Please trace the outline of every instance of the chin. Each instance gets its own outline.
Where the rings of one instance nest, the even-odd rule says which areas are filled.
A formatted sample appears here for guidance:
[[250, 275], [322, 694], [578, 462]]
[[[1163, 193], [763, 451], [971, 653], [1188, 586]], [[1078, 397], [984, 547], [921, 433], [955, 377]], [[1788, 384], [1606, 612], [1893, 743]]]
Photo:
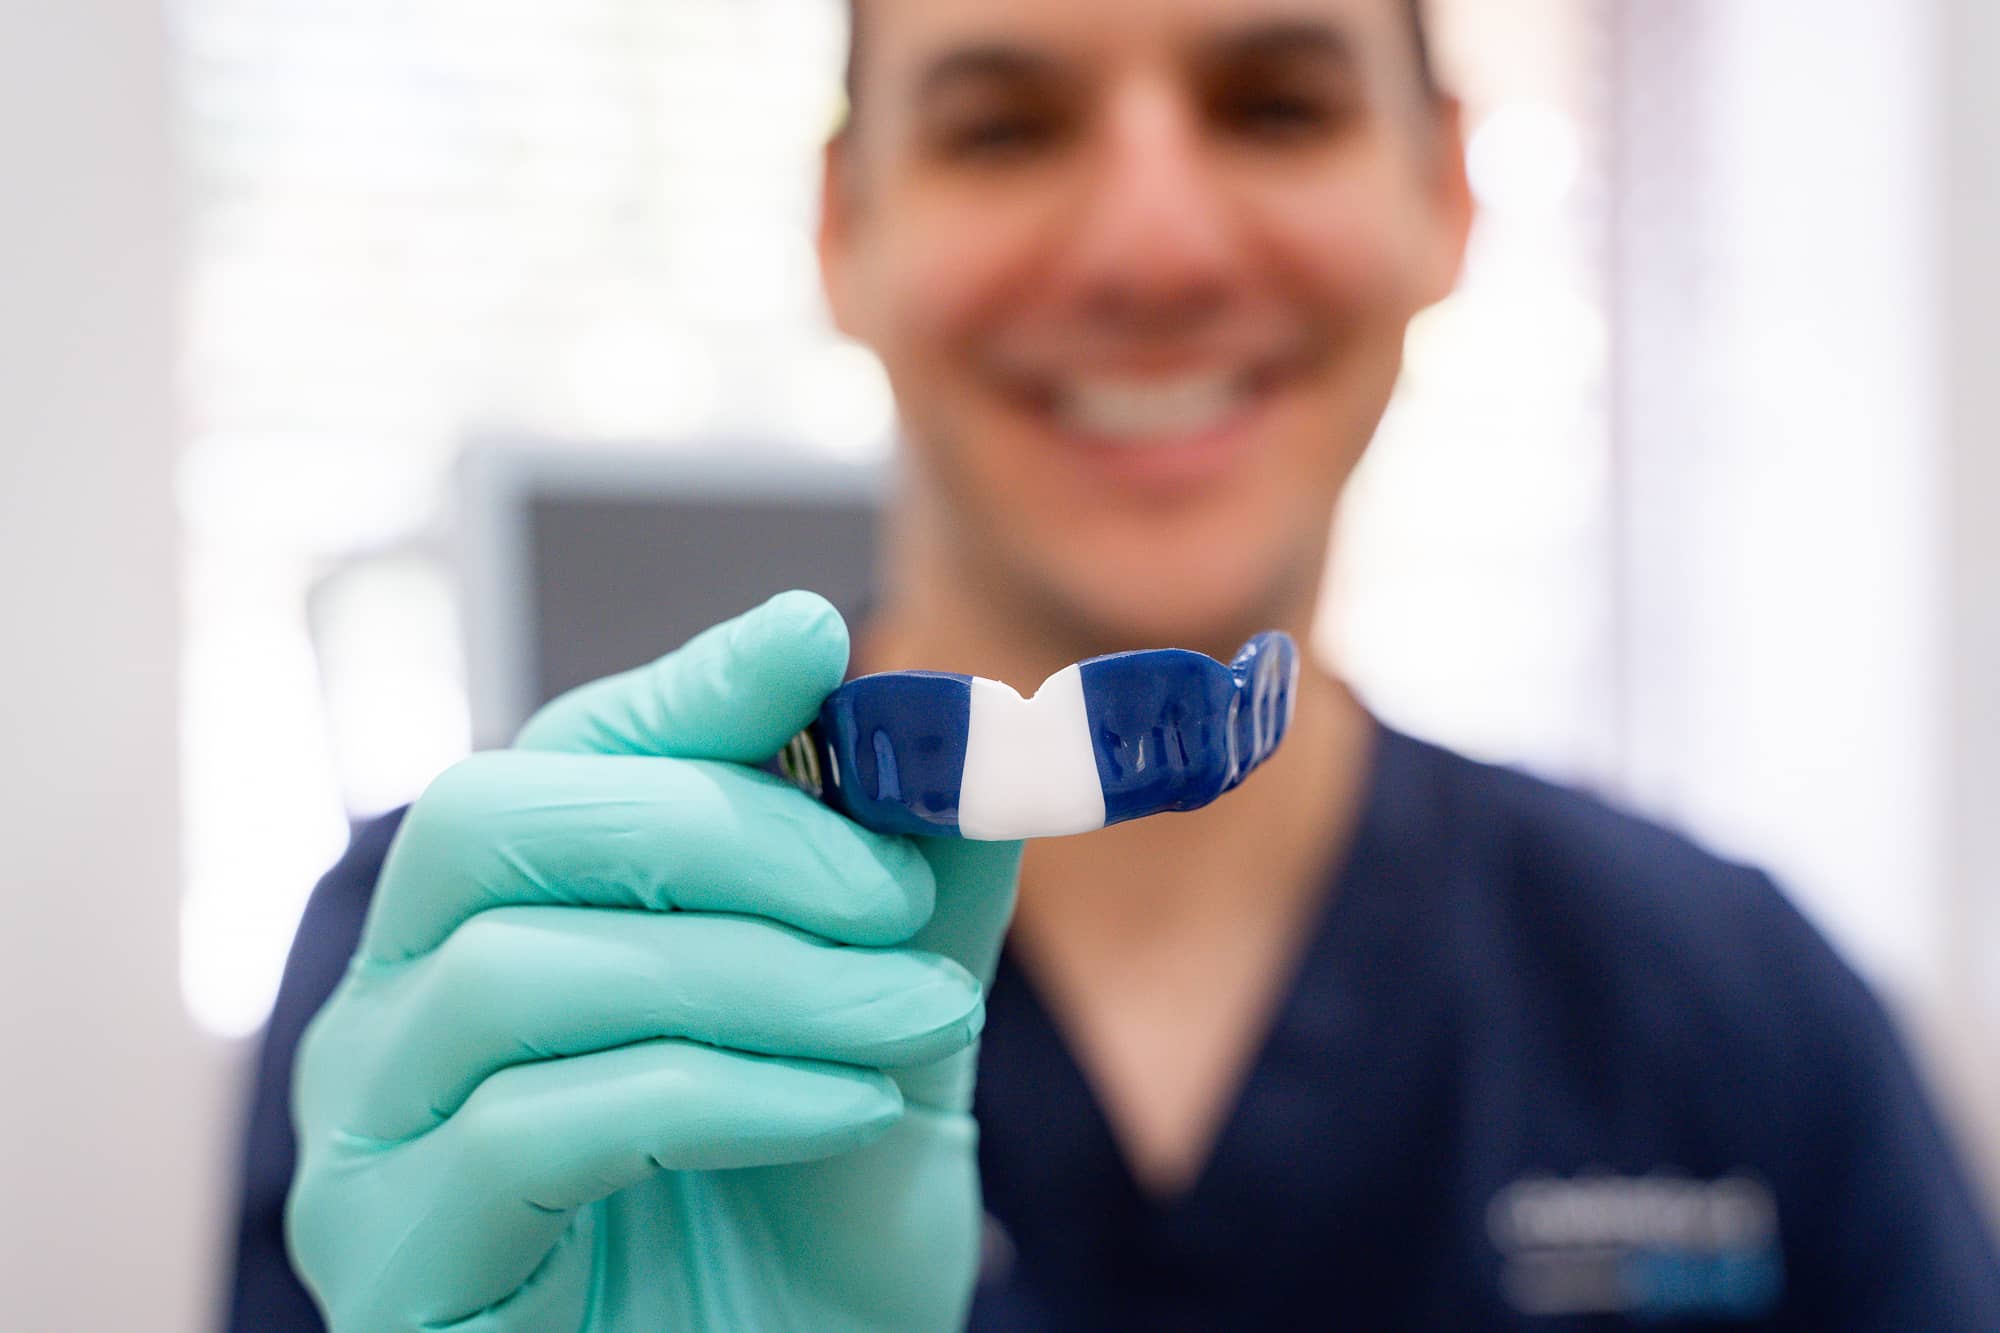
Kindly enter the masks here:
[[1111, 515], [1067, 527], [1042, 527], [1040, 549], [1030, 555], [1028, 569], [1038, 569], [1045, 587], [1100, 632], [1096, 638], [1119, 640], [1117, 647], [1183, 647], [1230, 654], [1251, 634], [1272, 628], [1286, 628], [1314, 605], [1330, 526], [1305, 528], [1307, 508], [1289, 514], [1282, 503], [1222, 504], [1169, 518]]
[[1222, 567], [1189, 570], [1185, 561], [1171, 560], [1152, 569], [1108, 570], [1102, 565], [1087, 568], [1088, 576], [1077, 578], [1078, 566], [1067, 566], [1068, 577], [1051, 578], [1044, 594], [1059, 605], [1059, 614], [1073, 625], [1079, 639], [1097, 653], [1161, 647], [1191, 648], [1226, 661], [1253, 634], [1270, 628], [1298, 628], [1283, 623], [1288, 609], [1299, 603], [1285, 591], [1292, 581], [1274, 577], [1252, 578]]

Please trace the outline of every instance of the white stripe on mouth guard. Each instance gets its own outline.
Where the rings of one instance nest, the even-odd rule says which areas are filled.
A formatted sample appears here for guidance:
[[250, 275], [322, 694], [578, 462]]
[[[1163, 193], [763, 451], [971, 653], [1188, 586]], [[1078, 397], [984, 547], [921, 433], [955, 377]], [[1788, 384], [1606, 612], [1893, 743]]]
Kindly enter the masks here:
[[983, 841], [1081, 833], [1104, 827], [1105, 801], [1091, 740], [1080, 665], [1071, 665], [1051, 676], [1030, 699], [1001, 682], [975, 676], [970, 683], [970, 708], [958, 820], [960, 836]]

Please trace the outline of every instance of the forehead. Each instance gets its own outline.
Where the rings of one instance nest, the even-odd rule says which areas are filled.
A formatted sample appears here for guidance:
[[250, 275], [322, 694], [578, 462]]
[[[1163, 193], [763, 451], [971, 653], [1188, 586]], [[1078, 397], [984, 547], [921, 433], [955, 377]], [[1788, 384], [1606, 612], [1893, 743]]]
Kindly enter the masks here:
[[1241, 34], [1260, 31], [1322, 32], [1362, 62], [1408, 57], [1406, 0], [855, 0], [857, 37], [865, 33], [867, 58], [863, 65], [871, 84], [915, 87], [934, 64], [967, 49], [1020, 49], [1085, 65], [1198, 51]]

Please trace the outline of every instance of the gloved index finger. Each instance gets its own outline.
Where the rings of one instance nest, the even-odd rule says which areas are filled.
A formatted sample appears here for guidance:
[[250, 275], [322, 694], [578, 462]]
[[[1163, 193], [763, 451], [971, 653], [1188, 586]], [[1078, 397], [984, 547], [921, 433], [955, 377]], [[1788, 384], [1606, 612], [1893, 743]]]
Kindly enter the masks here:
[[476, 755], [445, 772], [410, 809], [389, 853], [362, 940], [362, 958], [392, 964], [428, 953], [470, 916], [492, 907], [549, 905], [722, 912], [765, 917], [846, 944], [887, 946], [907, 939], [932, 915], [935, 875], [911, 841], [868, 831], [814, 801], [776, 776], [731, 764], [622, 755], [567, 755], [498, 751]]
[[780, 594], [743, 615], [709, 629], [653, 664], [578, 687], [547, 705], [528, 722], [515, 743], [520, 749], [712, 759], [755, 764], [773, 757], [816, 716], [823, 700], [842, 682], [849, 654], [849, 635], [840, 614], [816, 593], [793, 591]]

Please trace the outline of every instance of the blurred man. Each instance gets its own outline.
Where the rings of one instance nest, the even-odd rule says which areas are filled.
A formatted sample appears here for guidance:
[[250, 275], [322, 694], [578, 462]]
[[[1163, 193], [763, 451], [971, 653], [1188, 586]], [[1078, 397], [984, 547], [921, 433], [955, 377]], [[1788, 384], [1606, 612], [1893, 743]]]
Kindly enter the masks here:
[[[962, 845], [868, 851], [924, 904], [914, 916], [827, 918], [860, 871], [792, 897], [738, 870], [773, 839], [812, 842], [830, 867], [841, 835], [700, 764], [767, 756], [841, 672], [930, 667], [1033, 685], [1073, 660], [1171, 643], [1226, 656], [1254, 631], [1280, 626], [1309, 643], [1335, 503], [1390, 399], [1408, 322], [1456, 281], [1471, 220], [1457, 105], [1434, 84], [1418, 11], [1402, 0], [859, 0], [846, 127], [829, 148], [820, 246], [828, 298], [841, 327], [879, 352], [895, 386], [909, 467], [890, 516], [878, 609], [852, 641], [811, 605], [778, 603], [650, 670], [588, 688], [531, 723], [518, 754], [483, 761], [360, 838], [308, 912], [267, 1054], [236, 1298], [239, 1328], [311, 1327], [276, 1234], [292, 1156], [282, 1116], [293, 1042], [337, 982], [377, 892], [367, 937], [302, 1057], [293, 1251], [336, 1326], [938, 1328], [1038, 1329], [1421, 1328], [1732, 1326], [1852, 1330], [2000, 1328], [2000, 1268], [1968, 1190], [1880, 1007], [1762, 876], [1571, 792], [1478, 764], [1385, 727], [1331, 674], [1306, 674], [1291, 738], [1266, 772], [1209, 810], [1027, 847], [1006, 947], [1014, 864]], [[522, 978], [558, 949], [601, 949], [606, 909], [672, 906], [681, 934], [757, 917], [784, 923], [729, 935], [729, 975], [679, 967], [680, 1008], [518, 983], [510, 997], [393, 977], [464, 968], [468, 936]], [[992, 985], [956, 1047], [911, 1018], [862, 1042], [819, 1031], [828, 1003], [765, 1001], [810, 964], [776, 965], [801, 939], [842, 944], [841, 966], [934, 966]], [[620, 824], [643, 773], [720, 784], [732, 831], [677, 825], [693, 787], [651, 797], [649, 833]], [[407, 1107], [392, 1089], [459, 1059], [502, 1010], [513, 1053], [478, 1056]], [[964, 1098], [974, 1052], [984, 1237], [972, 1236]], [[494, 908], [547, 931], [539, 954], [493, 932]], [[648, 899], [597, 859], [615, 834], [625, 878], [663, 886]], [[756, 1117], [778, 1101], [806, 1109], [781, 1128]]]

